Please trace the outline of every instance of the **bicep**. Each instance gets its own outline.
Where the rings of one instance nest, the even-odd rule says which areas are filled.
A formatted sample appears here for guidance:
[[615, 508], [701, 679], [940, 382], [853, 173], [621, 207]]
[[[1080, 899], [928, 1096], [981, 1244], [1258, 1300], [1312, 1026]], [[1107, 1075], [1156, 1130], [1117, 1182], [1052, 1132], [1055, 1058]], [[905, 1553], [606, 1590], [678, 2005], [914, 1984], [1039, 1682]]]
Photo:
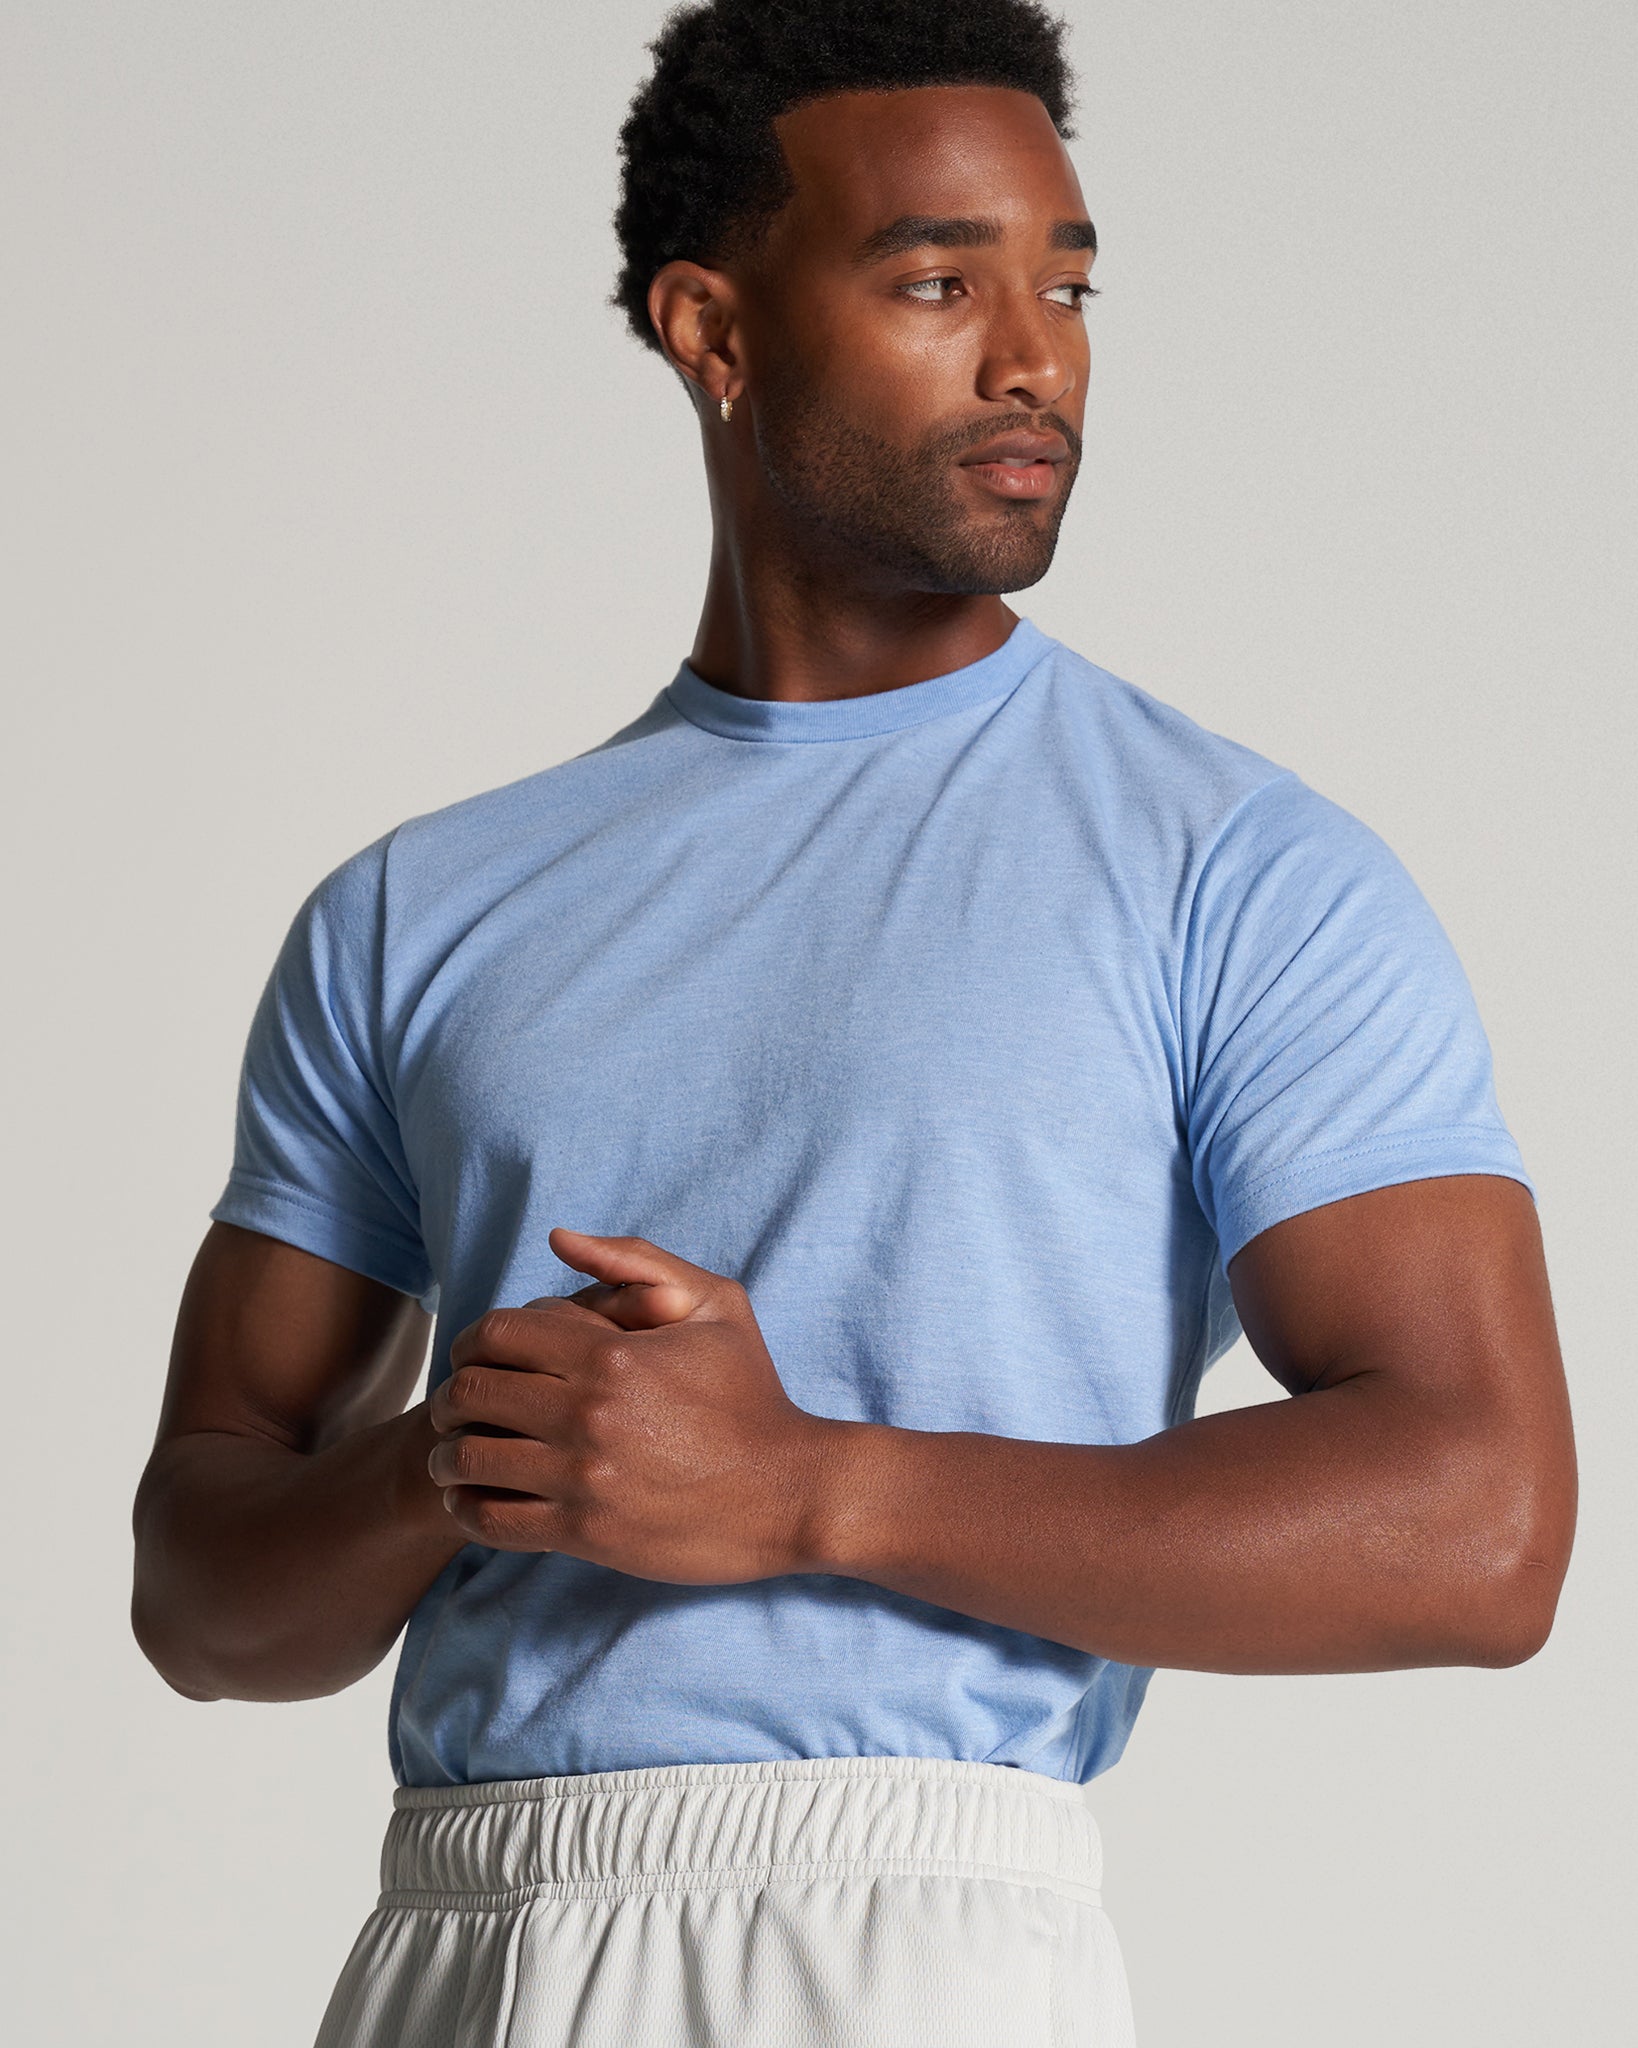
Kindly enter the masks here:
[[1247, 1243], [1229, 1264], [1228, 1275], [1246, 1337], [1269, 1371], [1294, 1394], [1374, 1374], [1424, 1411], [1478, 1435], [1535, 1480], [1539, 1508], [1567, 1545], [1574, 1495], [1574, 1464], [1569, 1409], [1535, 1204], [1521, 1183], [1500, 1175], [1465, 1173], [1383, 1187], [1314, 1208], [1272, 1226]]
[[401, 1411], [413, 1391], [423, 1363], [431, 1319], [413, 1298], [349, 1268], [252, 1230], [216, 1221], [207, 1233], [193, 1264], [180, 1305], [156, 1443], [205, 1430], [258, 1435], [306, 1453]]

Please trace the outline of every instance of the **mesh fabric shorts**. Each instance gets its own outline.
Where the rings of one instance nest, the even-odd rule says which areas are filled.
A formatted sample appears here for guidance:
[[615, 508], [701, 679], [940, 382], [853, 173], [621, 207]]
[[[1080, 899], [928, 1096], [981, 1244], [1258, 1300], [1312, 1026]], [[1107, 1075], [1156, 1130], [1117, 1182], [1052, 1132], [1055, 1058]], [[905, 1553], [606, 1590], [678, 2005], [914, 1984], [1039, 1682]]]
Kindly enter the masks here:
[[382, 1895], [346, 1962], [318, 2035], [318, 2048], [910, 2048], [1131, 2048], [1131, 2018], [1117, 1940], [1100, 1904], [1101, 1845], [1081, 1788], [1013, 1767], [909, 1757], [847, 1757], [783, 1762], [679, 1765], [433, 1789], [399, 1788], [382, 1855]]

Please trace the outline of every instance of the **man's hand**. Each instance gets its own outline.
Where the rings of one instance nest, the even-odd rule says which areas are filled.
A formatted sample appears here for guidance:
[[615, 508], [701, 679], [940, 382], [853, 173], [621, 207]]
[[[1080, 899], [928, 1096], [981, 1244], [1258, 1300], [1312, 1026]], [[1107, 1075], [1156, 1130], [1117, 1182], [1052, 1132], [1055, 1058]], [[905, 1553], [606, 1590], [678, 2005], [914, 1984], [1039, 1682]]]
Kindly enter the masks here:
[[728, 1584], [823, 1568], [812, 1552], [810, 1532], [831, 1450], [850, 1426], [797, 1408], [784, 1390], [743, 1287], [634, 1237], [598, 1237], [560, 1228], [549, 1235], [555, 1253], [596, 1282], [575, 1295], [489, 1311], [455, 1338], [451, 1376], [432, 1394], [428, 1412], [440, 1438], [427, 1463], [454, 1521], [472, 1542], [503, 1551], [559, 1551], [639, 1577], [677, 1584]]

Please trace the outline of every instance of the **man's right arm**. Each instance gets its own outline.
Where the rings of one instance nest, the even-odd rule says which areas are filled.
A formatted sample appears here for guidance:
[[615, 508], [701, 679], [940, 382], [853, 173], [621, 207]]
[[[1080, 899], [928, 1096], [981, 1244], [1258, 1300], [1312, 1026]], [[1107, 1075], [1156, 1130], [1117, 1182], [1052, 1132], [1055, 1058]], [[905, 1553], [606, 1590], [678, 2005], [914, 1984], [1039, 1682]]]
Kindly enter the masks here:
[[293, 1700], [335, 1693], [373, 1669], [389, 1651], [419, 1599], [464, 1542], [426, 1468], [436, 1441], [424, 1400], [405, 1410], [424, 1362], [430, 1320], [415, 1300], [365, 1276], [256, 1232], [214, 1222], [201, 1247], [182, 1298], [158, 1435], [136, 1495], [133, 1630], [144, 1653], [173, 1689], [195, 1699]]

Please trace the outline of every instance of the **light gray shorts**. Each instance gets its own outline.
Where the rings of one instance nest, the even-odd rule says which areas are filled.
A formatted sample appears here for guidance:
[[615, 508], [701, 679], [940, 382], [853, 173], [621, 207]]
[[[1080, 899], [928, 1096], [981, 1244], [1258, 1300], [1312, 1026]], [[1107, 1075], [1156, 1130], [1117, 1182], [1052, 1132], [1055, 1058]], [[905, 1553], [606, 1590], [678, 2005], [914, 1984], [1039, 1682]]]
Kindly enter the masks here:
[[1131, 2048], [1131, 2017], [1119, 1948], [1100, 1901], [1101, 1847], [1081, 1788], [1009, 1766], [909, 1757], [847, 1757], [762, 1763], [691, 1764], [432, 1789], [398, 1788], [382, 1856], [382, 1895], [345, 1964], [317, 2038], [321, 2048], [920, 2048]]

